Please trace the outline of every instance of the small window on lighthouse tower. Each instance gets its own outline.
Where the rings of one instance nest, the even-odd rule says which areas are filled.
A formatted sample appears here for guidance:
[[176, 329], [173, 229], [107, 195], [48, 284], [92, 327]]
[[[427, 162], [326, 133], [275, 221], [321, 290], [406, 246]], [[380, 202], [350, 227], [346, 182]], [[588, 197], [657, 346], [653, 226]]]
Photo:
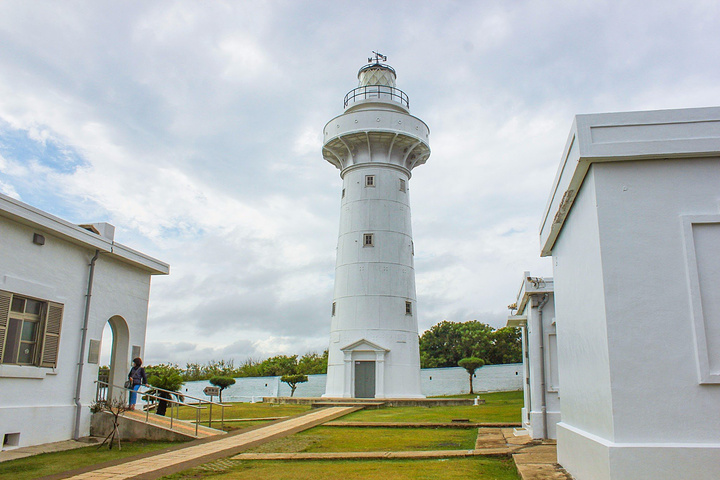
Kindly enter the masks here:
[[365, 178], [365, 186], [368, 187], [375, 187], [375, 176], [373, 175], [366, 175]]
[[399, 190], [402, 192], [406, 192], [406, 180], [404, 179], [399, 179], [400, 181], [400, 185]]
[[363, 246], [366, 247], [373, 247], [374, 245], [374, 234], [368, 233], [367, 233], [363, 235]]
[[406, 315], [412, 315], [412, 303], [408, 301], [406, 301], [405, 304], [405, 311]]
[[330, 315], [335, 316], [336, 314], [336, 302], [333, 302], [332, 305], [332, 314]]
[[345, 188], [342, 189], [342, 194], [341, 198], [344, 198], [345, 196]]

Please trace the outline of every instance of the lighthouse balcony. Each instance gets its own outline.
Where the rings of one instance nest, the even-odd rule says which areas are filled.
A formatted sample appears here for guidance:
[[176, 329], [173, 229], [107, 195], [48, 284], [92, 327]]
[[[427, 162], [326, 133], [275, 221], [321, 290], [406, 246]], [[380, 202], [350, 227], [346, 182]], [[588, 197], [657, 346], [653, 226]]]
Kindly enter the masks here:
[[391, 86], [383, 85], [365, 85], [351, 90], [344, 98], [344, 108], [346, 108], [360, 102], [364, 103], [378, 101], [396, 103], [409, 110], [409, 98], [406, 93], [399, 89]]

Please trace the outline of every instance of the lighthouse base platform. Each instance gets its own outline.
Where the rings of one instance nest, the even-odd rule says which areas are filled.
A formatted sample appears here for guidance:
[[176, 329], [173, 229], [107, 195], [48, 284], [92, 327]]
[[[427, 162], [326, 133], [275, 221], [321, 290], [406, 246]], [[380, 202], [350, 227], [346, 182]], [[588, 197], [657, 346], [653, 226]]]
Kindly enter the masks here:
[[[423, 406], [427, 407], [450, 406], [469, 406], [474, 405], [475, 399], [457, 398], [346, 398], [309, 397], [263, 397], [263, 403], [306, 405], [316, 405], [321, 404], [322, 406], [351, 404], [354, 406], [364, 406], [367, 408], [379, 408], [382, 406], [392, 407], [407, 406]], [[486, 403], [481, 398], [478, 403]]]

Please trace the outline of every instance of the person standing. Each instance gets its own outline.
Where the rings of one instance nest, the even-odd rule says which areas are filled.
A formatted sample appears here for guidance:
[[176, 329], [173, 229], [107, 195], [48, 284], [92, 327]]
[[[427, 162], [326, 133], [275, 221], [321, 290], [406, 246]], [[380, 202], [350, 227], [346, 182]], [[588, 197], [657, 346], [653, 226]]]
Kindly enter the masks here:
[[140, 386], [141, 385], [147, 385], [147, 379], [144, 367], [142, 367], [142, 362], [141, 358], [135, 358], [133, 361], [133, 365], [128, 375], [128, 379], [132, 382], [131, 390], [129, 398], [129, 410], [134, 410], [137, 399], [137, 392]]

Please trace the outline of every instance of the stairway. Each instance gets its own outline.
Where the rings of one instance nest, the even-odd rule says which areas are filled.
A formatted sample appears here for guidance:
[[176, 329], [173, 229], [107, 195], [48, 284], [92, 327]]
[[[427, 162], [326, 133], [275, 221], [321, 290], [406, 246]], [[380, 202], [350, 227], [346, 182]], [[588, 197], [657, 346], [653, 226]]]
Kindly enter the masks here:
[[[223, 431], [200, 425], [196, 425], [188, 421], [180, 420], [141, 411], [125, 411], [120, 418], [119, 429], [121, 439], [126, 440], [148, 439], [153, 440], [190, 440], [227, 434]], [[105, 412], [94, 413], [91, 420], [91, 435], [104, 437], [112, 430], [112, 414]]]

